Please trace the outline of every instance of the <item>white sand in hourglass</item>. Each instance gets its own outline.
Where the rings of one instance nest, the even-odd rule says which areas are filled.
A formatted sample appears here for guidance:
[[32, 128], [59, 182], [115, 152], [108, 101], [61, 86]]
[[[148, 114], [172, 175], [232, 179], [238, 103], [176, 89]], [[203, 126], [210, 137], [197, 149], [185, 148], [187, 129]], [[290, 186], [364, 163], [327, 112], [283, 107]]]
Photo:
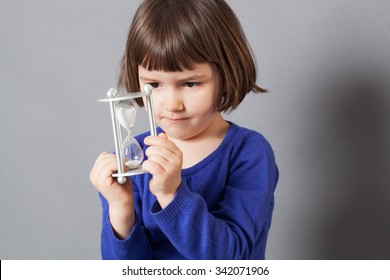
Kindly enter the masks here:
[[142, 162], [139, 160], [129, 160], [125, 162], [124, 165], [131, 170], [134, 169], [138, 168], [141, 164]]
[[136, 109], [133, 107], [126, 104], [121, 104], [117, 106], [117, 116], [118, 120], [122, 127], [124, 127], [129, 135], [134, 125], [136, 116]]

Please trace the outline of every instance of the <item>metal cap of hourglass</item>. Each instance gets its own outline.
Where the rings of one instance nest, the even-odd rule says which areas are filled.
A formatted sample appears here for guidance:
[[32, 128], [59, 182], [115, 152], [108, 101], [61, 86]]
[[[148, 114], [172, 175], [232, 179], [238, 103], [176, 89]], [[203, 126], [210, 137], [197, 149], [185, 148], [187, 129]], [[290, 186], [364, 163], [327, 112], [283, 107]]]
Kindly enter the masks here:
[[[98, 102], [109, 102], [110, 108], [113, 132], [114, 137], [116, 160], [117, 158], [118, 172], [111, 176], [116, 177], [119, 184], [124, 184], [128, 178], [125, 177], [141, 174], [147, 172], [140, 167], [126, 171], [125, 170], [125, 158], [122, 145], [122, 138], [120, 126], [121, 123], [123, 127], [123, 121], [118, 120], [118, 113], [117, 108], [121, 103], [130, 101], [137, 98], [145, 97], [146, 104], [145, 104], [149, 119], [150, 132], [152, 136], [157, 135], [156, 128], [152, 98], [152, 85], [146, 84], [143, 92], [128, 93], [122, 94], [118, 94], [118, 91], [114, 88], [110, 88], [107, 92], [107, 99], [98, 99]], [[132, 138], [130, 135], [130, 129], [125, 127], [128, 133], [128, 137]], [[119, 117], [127, 117], [126, 115]]]

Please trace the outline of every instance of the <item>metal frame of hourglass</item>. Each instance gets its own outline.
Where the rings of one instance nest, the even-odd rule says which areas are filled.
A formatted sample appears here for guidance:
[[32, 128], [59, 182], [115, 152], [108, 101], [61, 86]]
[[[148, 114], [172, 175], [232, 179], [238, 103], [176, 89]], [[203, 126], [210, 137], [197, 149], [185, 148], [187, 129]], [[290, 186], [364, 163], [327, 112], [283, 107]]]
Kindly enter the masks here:
[[[114, 88], [109, 89], [107, 92], [107, 99], [98, 99], [98, 102], [108, 102], [110, 106], [111, 117], [112, 123], [115, 146], [115, 152], [117, 161], [118, 169], [117, 173], [113, 174], [112, 176], [117, 178], [118, 183], [123, 184], [127, 181], [126, 177], [141, 174], [146, 173], [146, 171], [139, 167], [135, 169], [131, 169], [125, 172], [124, 155], [122, 144], [122, 136], [120, 124], [118, 118], [117, 111], [117, 107], [123, 102], [127, 102], [132, 100], [136, 98], [145, 97], [146, 102], [145, 106], [148, 113], [150, 129], [151, 136], [157, 135], [155, 121], [154, 116], [154, 112], [152, 100], [152, 85], [146, 84], [143, 92], [130, 93], [122, 94], [118, 94], [118, 91]], [[128, 132], [128, 138], [130, 135], [129, 130]]]

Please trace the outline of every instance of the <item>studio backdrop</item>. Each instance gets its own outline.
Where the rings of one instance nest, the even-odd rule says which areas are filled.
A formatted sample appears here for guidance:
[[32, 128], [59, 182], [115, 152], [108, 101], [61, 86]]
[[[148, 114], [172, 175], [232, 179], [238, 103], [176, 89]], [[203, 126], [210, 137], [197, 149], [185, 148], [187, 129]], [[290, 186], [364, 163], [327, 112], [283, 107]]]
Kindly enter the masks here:
[[[341, 0], [286, 1], [228, 0], [240, 19], [257, 61], [259, 84], [270, 92], [262, 95], [252, 94], [232, 113], [224, 117], [229, 120], [262, 133], [272, 144], [280, 171], [280, 180], [277, 186], [274, 215], [266, 255], [267, 259], [390, 259], [390, 92], [390, 1]], [[101, 151], [114, 151], [113, 139], [108, 106], [97, 102], [116, 81], [130, 21], [140, 1], [53, 0], [0, 0], [0, 248], [0, 259], [100, 259], [100, 230], [101, 208], [97, 193], [89, 181], [89, 173], [96, 158]], [[134, 130], [135, 135], [148, 129], [147, 115], [140, 111]]]

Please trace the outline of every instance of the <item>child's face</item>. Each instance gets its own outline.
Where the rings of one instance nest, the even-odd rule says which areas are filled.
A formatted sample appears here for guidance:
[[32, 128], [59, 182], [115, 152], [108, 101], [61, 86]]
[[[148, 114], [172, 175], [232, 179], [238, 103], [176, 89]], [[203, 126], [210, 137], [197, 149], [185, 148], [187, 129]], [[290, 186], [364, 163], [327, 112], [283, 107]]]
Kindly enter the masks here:
[[195, 64], [193, 70], [186, 70], [178, 72], [150, 71], [139, 65], [139, 76], [141, 89], [146, 84], [151, 84], [153, 88], [153, 98], [156, 122], [165, 132], [170, 137], [177, 139], [190, 139], [208, 132], [214, 128], [219, 119], [220, 113], [217, 109], [218, 108], [223, 87], [220, 73], [214, 65], [206, 63]]

